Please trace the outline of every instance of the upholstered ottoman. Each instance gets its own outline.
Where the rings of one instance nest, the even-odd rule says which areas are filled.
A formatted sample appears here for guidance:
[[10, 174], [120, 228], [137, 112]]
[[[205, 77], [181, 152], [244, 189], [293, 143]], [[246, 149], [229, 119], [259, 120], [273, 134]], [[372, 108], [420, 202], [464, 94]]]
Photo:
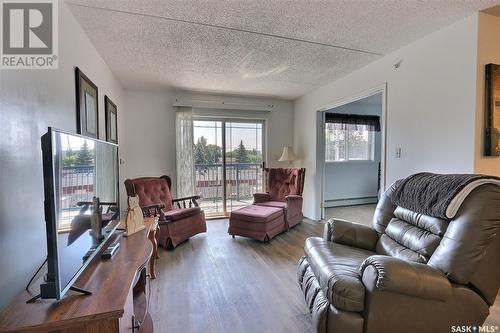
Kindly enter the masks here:
[[229, 223], [228, 233], [234, 237], [235, 235], [248, 237], [262, 241], [268, 241], [277, 235], [286, 230], [286, 226], [284, 218], [283, 209], [274, 207], [251, 205], [231, 212]]

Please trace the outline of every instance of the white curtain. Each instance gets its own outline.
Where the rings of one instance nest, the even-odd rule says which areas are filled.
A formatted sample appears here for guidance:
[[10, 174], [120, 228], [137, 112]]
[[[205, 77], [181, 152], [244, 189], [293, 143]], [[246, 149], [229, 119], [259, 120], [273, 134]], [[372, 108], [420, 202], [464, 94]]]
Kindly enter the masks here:
[[190, 196], [195, 194], [195, 174], [193, 152], [193, 126], [192, 107], [177, 107], [176, 114], [176, 156], [177, 192], [176, 197], [183, 197]]
[[94, 155], [95, 153], [94, 162], [95, 166], [94, 175], [95, 179], [94, 184], [95, 184], [94, 195], [100, 198], [101, 202], [118, 202], [117, 187], [118, 181], [117, 177], [119, 173], [116, 171], [117, 161], [117, 156], [116, 147], [99, 142], [93, 142], [89, 140], [88, 142], [94, 145]]

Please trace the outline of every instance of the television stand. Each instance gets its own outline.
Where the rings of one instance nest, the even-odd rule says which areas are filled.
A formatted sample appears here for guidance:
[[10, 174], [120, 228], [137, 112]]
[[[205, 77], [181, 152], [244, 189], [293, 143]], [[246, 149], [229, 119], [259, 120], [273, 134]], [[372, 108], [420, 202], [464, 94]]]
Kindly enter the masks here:
[[[70, 290], [81, 293], [85, 295], [92, 295], [92, 292], [78, 287], [72, 286], [68, 289]], [[37, 300], [41, 298], [41, 294], [37, 294], [37, 295], [33, 297], [26, 301], [26, 304], [34, 303]]]
[[152, 225], [146, 225], [146, 228], [128, 237], [121, 239], [121, 250], [116, 253], [112, 260], [103, 260], [97, 254], [76, 281], [78, 292], [93, 290], [92, 294], [84, 297], [71, 293], [67, 294], [60, 300], [43, 299], [26, 305], [26, 299], [33, 298], [33, 294], [27, 291], [22, 292], [14, 301], [0, 312], [0, 332], [45, 333], [53, 332], [64, 333], [149, 333], [153, 332], [153, 323], [148, 309], [149, 305], [150, 277], [147, 271], [153, 250], [152, 242], [147, 238]]
[[70, 290], [81, 293], [85, 295], [92, 295], [92, 292], [78, 287], [72, 286], [68, 289]]

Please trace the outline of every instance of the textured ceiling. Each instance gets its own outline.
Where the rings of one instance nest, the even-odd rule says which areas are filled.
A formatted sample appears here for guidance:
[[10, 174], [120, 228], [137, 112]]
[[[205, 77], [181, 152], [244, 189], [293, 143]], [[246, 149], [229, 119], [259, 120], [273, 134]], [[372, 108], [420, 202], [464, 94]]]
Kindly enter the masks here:
[[499, 4], [500, 0], [348, 0], [344, 1], [260, 0], [107, 0], [66, 0], [72, 12], [102, 56], [125, 87], [145, 89], [173, 89], [230, 94], [254, 95], [293, 99], [313, 89], [343, 76], [373, 61], [386, 54], [474, 12]]

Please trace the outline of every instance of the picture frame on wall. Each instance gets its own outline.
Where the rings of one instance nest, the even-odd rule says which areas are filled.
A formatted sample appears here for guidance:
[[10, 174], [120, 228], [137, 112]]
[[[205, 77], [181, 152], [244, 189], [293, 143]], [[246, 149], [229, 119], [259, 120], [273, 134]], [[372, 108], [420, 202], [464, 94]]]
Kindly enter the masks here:
[[99, 138], [99, 121], [98, 98], [98, 87], [77, 67], [75, 67], [76, 95], [77, 128], [77, 132], [78, 134], [94, 138]]
[[484, 152], [485, 156], [500, 156], [500, 65], [494, 64], [488, 64], [485, 68], [485, 129]]
[[107, 95], [105, 95], [105, 113], [106, 141], [111, 142], [117, 144], [118, 142], [117, 116], [117, 107]]

